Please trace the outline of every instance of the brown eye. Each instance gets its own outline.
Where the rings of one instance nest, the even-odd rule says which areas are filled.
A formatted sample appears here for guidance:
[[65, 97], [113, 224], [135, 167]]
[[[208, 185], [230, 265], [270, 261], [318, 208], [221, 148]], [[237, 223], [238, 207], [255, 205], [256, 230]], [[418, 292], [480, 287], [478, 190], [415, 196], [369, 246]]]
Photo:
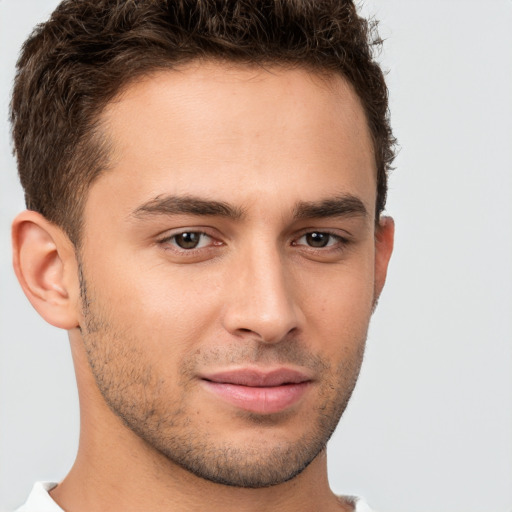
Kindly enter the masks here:
[[201, 237], [204, 236], [202, 233], [196, 232], [185, 232], [174, 236], [173, 238], [176, 245], [182, 249], [193, 249], [197, 248], [201, 241]]
[[305, 240], [308, 245], [312, 247], [318, 248], [322, 248], [327, 246], [332, 239], [334, 237], [328, 233], [312, 232], [305, 235]]

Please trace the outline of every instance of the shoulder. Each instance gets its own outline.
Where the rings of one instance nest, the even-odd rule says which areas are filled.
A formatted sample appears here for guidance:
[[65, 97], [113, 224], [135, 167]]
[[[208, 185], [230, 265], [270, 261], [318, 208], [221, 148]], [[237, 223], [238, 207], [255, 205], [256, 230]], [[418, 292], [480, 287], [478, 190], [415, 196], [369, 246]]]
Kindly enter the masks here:
[[351, 505], [354, 512], [376, 512], [375, 510], [371, 509], [367, 503], [361, 498], [353, 496], [339, 496], [339, 499], [342, 503]]
[[355, 505], [355, 512], [376, 512], [368, 506], [368, 505], [364, 500], [358, 499], [357, 498]]
[[57, 484], [53, 482], [38, 482], [35, 483], [27, 500], [21, 507], [16, 510], [16, 512], [63, 512], [61, 508], [57, 505], [49, 495], [49, 491], [54, 488]]

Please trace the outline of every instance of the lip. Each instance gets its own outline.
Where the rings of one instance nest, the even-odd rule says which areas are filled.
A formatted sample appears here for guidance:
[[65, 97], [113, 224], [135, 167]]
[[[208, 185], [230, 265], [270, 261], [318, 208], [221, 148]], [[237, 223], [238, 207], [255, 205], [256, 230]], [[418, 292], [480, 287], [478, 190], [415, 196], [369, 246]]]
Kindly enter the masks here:
[[271, 414], [281, 412], [297, 403], [306, 392], [312, 383], [311, 377], [303, 372], [288, 368], [279, 368], [265, 371], [260, 369], [248, 368], [238, 369], [218, 372], [201, 376], [202, 383], [205, 388], [222, 400], [244, 410], [259, 414]]

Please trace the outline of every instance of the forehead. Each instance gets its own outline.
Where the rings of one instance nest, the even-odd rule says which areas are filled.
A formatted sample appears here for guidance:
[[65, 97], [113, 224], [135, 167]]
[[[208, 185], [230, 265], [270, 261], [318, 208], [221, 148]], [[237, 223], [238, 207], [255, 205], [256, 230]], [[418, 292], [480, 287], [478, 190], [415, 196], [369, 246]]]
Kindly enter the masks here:
[[160, 71], [127, 86], [117, 98], [107, 106], [101, 117], [102, 128], [112, 147], [111, 170], [103, 174], [93, 187], [116, 190], [116, 196], [126, 195], [127, 202], [146, 200], [164, 193], [173, 194], [216, 195], [215, 199], [244, 201], [259, 191], [268, 197], [274, 194], [300, 195], [301, 200], [315, 200], [317, 197], [305, 197], [309, 192], [313, 195], [322, 189], [362, 196], [370, 213], [374, 211], [376, 173], [373, 150], [365, 115], [358, 97], [349, 84], [339, 75], [319, 75], [304, 69], [266, 68], [211, 62], [196, 62], [177, 70]]

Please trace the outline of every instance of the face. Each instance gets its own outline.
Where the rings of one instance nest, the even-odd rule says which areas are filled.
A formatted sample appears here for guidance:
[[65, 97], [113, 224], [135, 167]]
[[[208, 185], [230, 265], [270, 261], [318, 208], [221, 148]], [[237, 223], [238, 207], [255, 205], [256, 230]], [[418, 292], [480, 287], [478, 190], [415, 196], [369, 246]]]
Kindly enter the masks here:
[[202, 478], [230, 485], [258, 488], [284, 482], [301, 472], [322, 451], [348, 401], [359, 372], [369, 320], [380, 286], [376, 277], [375, 211], [376, 175], [371, 143], [362, 108], [354, 92], [340, 77], [320, 79], [303, 70], [266, 70], [205, 63], [178, 71], [164, 71], [131, 86], [103, 113], [102, 124], [112, 146], [111, 167], [91, 186], [84, 213], [83, 246], [80, 251], [82, 298], [81, 338], [95, 382], [111, 412], [158, 453]]

